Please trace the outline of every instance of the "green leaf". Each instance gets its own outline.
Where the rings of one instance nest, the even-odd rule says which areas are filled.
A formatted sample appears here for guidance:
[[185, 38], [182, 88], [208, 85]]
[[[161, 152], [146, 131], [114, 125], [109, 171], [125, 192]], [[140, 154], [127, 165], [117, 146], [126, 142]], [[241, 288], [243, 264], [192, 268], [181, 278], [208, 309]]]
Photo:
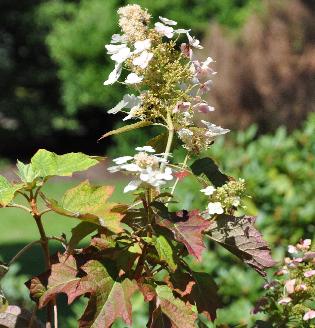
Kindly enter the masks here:
[[[183, 302], [180, 298], [175, 298], [170, 288], [164, 285], [156, 286], [156, 290], [159, 306], [161, 310], [170, 320], [172, 324], [172, 328], [195, 328], [195, 323], [197, 316], [192, 310], [192, 305], [188, 303]], [[159, 327], [156, 325], [154, 325], [154, 321], [151, 327]]]
[[25, 164], [18, 160], [17, 162], [18, 174], [18, 175], [22, 181], [28, 184], [32, 183], [38, 176], [39, 178], [39, 172], [34, 172], [33, 168], [31, 164]]
[[216, 163], [210, 158], [203, 158], [195, 161], [191, 166], [192, 171], [195, 175], [199, 176], [199, 175], [203, 174], [217, 187], [219, 187], [223, 185], [229, 181], [229, 177], [221, 172], [218, 167]]
[[116, 204], [107, 202], [108, 199], [113, 191], [114, 187], [110, 186], [103, 186], [99, 187], [91, 185], [87, 180], [77, 186], [65, 192], [65, 193], [60, 203], [56, 201], [47, 199], [44, 198], [47, 206], [57, 213], [65, 216], [77, 218], [106, 228], [116, 233], [122, 232], [122, 229], [120, 225], [120, 220], [122, 219], [122, 215], [111, 210], [116, 206]]
[[16, 184], [14, 185], [9, 182], [5, 177], [1, 176], [0, 177], [0, 206], [3, 207], [7, 206], [13, 199], [17, 191], [23, 188], [23, 184]]
[[81, 279], [81, 281], [77, 291], [77, 296], [83, 294], [90, 293], [90, 299], [86, 309], [79, 321], [79, 328], [99, 327], [106, 328], [110, 328], [117, 318], [121, 318], [128, 325], [132, 325], [132, 312], [131, 297], [138, 288], [136, 282], [126, 278], [118, 278], [118, 272], [110, 266], [110, 262], [108, 261], [104, 264], [95, 260], [91, 260], [85, 264], [82, 268], [87, 275]]
[[174, 256], [172, 247], [169, 243], [167, 239], [162, 235], [159, 235], [159, 236], [155, 238], [154, 243], [156, 249], [161, 260], [166, 262], [171, 270], [174, 271], [176, 270], [177, 266], [174, 260]]
[[102, 158], [86, 155], [82, 153], [70, 153], [62, 155], [58, 155], [52, 152], [43, 149], [39, 149], [36, 154], [32, 157], [31, 162], [32, 169], [34, 173], [43, 178], [54, 176], [71, 176], [74, 172], [83, 171], [99, 163]]
[[227, 215], [220, 215], [217, 220], [212, 221], [210, 229], [208, 229], [207, 234], [211, 239], [220, 244], [243, 261], [255, 269], [261, 276], [266, 276], [265, 269], [276, 265], [271, 256], [270, 249], [267, 244], [263, 239], [262, 236], [254, 226], [255, 218], [246, 216], [240, 217], [235, 217]]
[[145, 121], [138, 121], [136, 123], [124, 126], [114, 130], [108, 132], [101, 136], [98, 140], [100, 140], [112, 135], [120, 134], [125, 132], [132, 131], [132, 130], [148, 126], [152, 124], [151, 122]]
[[78, 243], [88, 235], [98, 229], [99, 226], [93, 223], [84, 221], [82, 222], [81, 222], [71, 230], [72, 235], [68, 244], [68, 251], [71, 252], [78, 244]]

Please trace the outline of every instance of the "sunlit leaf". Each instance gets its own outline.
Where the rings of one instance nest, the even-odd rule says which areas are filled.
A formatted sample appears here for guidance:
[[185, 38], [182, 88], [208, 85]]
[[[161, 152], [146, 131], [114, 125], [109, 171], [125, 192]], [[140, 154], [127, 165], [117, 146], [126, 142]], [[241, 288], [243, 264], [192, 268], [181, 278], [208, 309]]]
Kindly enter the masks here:
[[13, 199], [15, 195], [16, 192], [22, 188], [23, 188], [23, 184], [11, 184], [5, 177], [1, 176], [0, 177], [0, 206], [4, 207], [8, 205]]
[[132, 325], [132, 314], [131, 297], [138, 288], [137, 283], [127, 278], [119, 278], [115, 268], [111, 267], [109, 261], [106, 262], [106, 265], [96, 260], [91, 260], [85, 264], [82, 268], [87, 275], [81, 279], [80, 285], [78, 288], [77, 295], [81, 294], [90, 293], [90, 299], [86, 309], [79, 321], [79, 327], [82, 328], [96, 327], [109, 328], [113, 324], [116, 319], [121, 318], [128, 325]]
[[263, 239], [261, 235], [254, 226], [255, 218], [246, 216], [242, 217], [235, 217], [227, 215], [220, 215], [217, 220], [212, 222], [210, 229], [207, 231], [207, 235], [213, 240], [219, 243], [224, 247], [243, 261], [255, 269], [259, 273], [264, 276], [266, 276], [265, 269], [274, 266], [275, 263], [271, 257], [270, 249], [267, 244]]
[[168, 241], [163, 235], [158, 235], [154, 240], [154, 244], [159, 256], [161, 260], [166, 262], [171, 270], [174, 271], [176, 270], [177, 266], [174, 260], [174, 256], [172, 247]]
[[18, 175], [23, 182], [27, 183], [31, 183], [39, 176], [39, 172], [34, 172], [33, 168], [31, 164], [25, 164], [18, 160], [17, 162], [18, 174]]
[[60, 203], [53, 200], [45, 199], [47, 206], [59, 214], [80, 219], [92, 223], [102, 226], [116, 233], [123, 231], [120, 225], [120, 222], [122, 215], [111, 210], [117, 205], [107, 201], [113, 191], [113, 187], [109, 186], [103, 186], [99, 187], [91, 185], [87, 180], [77, 186], [67, 191], [64, 195]]
[[82, 153], [70, 153], [62, 155], [58, 155], [52, 152], [40, 148], [31, 160], [32, 169], [34, 173], [43, 178], [53, 176], [71, 176], [74, 172], [83, 171], [99, 163], [102, 158], [91, 156], [86, 155]]
[[[171, 322], [171, 326], [167, 325], [164, 327], [181, 328], [194, 328], [197, 316], [192, 310], [192, 306], [188, 303], [186, 303], [180, 299], [175, 297], [169, 287], [164, 285], [156, 286], [157, 302], [161, 311], [165, 315], [168, 317]], [[156, 321], [161, 321], [161, 315], [157, 309], [156, 318], [150, 326], [156, 328], [160, 327], [156, 323]]]

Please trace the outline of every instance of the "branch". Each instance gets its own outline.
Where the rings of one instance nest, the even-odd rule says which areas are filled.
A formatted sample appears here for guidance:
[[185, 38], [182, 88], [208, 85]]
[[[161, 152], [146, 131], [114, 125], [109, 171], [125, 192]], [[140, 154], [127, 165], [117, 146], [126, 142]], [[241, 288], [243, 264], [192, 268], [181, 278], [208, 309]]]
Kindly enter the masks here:
[[38, 243], [42, 243], [41, 242], [40, 240], [35, 240], [37, 241], [34, 241], [28, 244], [17, 253], [11, 260], [8, 265], [8, 266], [12, 265], [15, 261], [29, 249], [34, 245]]
[[23, 205], [14, 203], [10, 203], [12, 204], [7, 205], [7, 207], [16, 208], [17, 208], [24, 209], [22, 210], [29, 212], [27, 213], [31, 213], [32, 211], [31, 209]]

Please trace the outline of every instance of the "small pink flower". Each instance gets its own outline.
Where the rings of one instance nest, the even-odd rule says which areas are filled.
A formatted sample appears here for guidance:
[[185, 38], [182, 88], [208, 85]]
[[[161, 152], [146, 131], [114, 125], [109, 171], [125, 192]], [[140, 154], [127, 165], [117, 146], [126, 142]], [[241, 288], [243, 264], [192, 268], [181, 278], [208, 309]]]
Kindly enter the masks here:
[[296, 285], [295, 291], [300, 292], [298, 291], [303, 291], [307, 290], [307, 286], [305, 284], [301, 284], [297, 286]]
[[185, 112], [185, 111], [189, 110], [189, 109], [191, 105], [191, 103], [189, 102], [179, 102], [179, 104], [178, 102], [173, 110], [173, 113], [181, 112]]
[[312, 276], [315, 275], [315, 270], [311, 270], [304, 272], [304, 277], [308, 277], [307, 278]]
[[294, 293], [294, 290], [296, 279], [292, 279], [287, 281], [286, 280], [285, 287], [286, 289], [288, 294], [290, 294]]
[[182, 43], [180, 47], [181, 51], [183, 54], [185, 56], [190, 59], [192, 59], [192, 55], [193, 55], [192, 49], [190, 45], [185, 43]]
[[202, 103], [197, 103], [197, 104], [193, 106], [193, 108], [198, 110], [200, 112], [206, 114], [215, 110], [215, 108], [211, 106], [210, 106], [205, 102], [200, 102]]
[[315, 318], [315, 312], [314, 310], [310, 310], [308, 311], [304, 314], [303, 319], [305, 321], [311, 320], [311, 319]]
[[285, 297], [281, 299], [278, 301], [278, 304], [287, 304], [291, 302], [293, 300], [289, 297]]
[[210, 91], [210, 89], [213, 83], [212, 80], [209, 80], [205, 82], [200, 84], [199, 90], [202, 95]]

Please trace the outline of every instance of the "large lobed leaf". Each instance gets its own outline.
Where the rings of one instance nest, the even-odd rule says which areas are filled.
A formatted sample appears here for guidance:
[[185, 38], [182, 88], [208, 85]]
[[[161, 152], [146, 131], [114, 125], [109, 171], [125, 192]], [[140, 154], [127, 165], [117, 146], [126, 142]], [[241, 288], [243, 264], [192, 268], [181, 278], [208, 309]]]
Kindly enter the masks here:
[[32, 170], [35, 175], [43, 178], [53, 176], [71, 176], [74, 172], [83, 171], [99, 163], [102, 158], [91, 156], [81, 153], [70, 153], [62, 155], [58, 155], [52, 152], [40, 148], [32, 158], [31, 161]]
[[174, 256], [172, 247], [169, 242], [163, 235], [158, 235], [154, 240], [154, 244], [160, 258], [160, 260], [165, 261], [168, 265], [171, 270], [174, 271], [176, 270], [177, 266], [174, 259]]
[[67, 294], [69, 304], [78, 296], [76, 292], [79, 285], [80, 279], [77, 275], [78, 275], [78, 270], [76, 260], [72, 255], [66, 256], [59, 255], [59, 263], [53, 264], [50, 271], [38, 276], [33, 278], [25, 284], [30, 290], [31, 298], [38, 302], [39, 308], [46, 306], [57, 294], [62, 293]]
[[23, 187], [23, 184], [11, 184], [5, 177], [1, 176], [0, 177], [0, 207], [4, 207], [8, 205], [13, 199], [15, 195], [15, 193]]
[[193, 312], [191, 304], [183, 302], [181, 299], [174, 297], [172, 290], [168, 286], [164, 285], [156, 286], [157, 301], [156, 299], [157, 308], [153, 311], [151, 320], [150, 324], [150, 328], [194, 328], [197, 315]]
[[196, 305], [198, 312], [204, 314], [208, 320], [213, 321], [216, 317], [216, 310], [221, 306], [220, 300], [218, 294], [218, 288], [212, 277], [207, 273], [201, 272], [197, 272], [191, 271], [190, 273], [178, 270], [176, 272], [171, 274], [171, 281], [176, 292], [182, 296], [182, 299]]
[[167, 228], [172, 231], [175, 239], [185, 245], [189, 253], [195, 257], [200, 261], [202, 256], [202, 252], [206, 249], [203, 241], [203, 237], [202, 233], [210, 227], [210, 221], [206, 220], [200, 216], [198, 211], [192, 211], [186, 214], [183, 212], [178, 212], [176, 217], [172, 218], [175, 220], [167, 219], [162, 219], [157, 222], [160, 226]]
[[77, 186], [67, 191], [64, 195], [60, 203], [54, 200], [45, 199], [47, 206], [56, 212], [62, 215], [76, 218], [102, 226], [116, 233], [123, 231], [120, 225], [120, 222], [122, 215], [111, 210], [117, 205], [107, 201], [113, 191], [113, 186], [103, 186], [99, 187], [91, 185], [87, 180]]
[[104, 264], [95, 260], [91, 260], [85, 264], [82, 268], [86, 273], [87, 275], [81, 279], [81, 281], [77, 291], [77, 295], [81, 294], [90, 293], [90, 299], [86, 309], [79, 321], [79, 328], [109, 328], [117, 318], [122, 318], [127, 325], [132, 325], [132, 312], [131, 297], [138, 288], [137, 283], [134, 281], [127, 278], [119, 278], [115, 269], [110, 267], [110, 262], [108, 261]]
[[270, 249], [267, 244], [263, 239], [261, 235], [254, 226], [255, 218], [246, 216], [240, 217], [235, 217], [227, 215], [221, 215], [217, 220], [212, 222], [210, 229], [207, 231], [207, 235], [213, 240], [220, 244], [243, 261], [255, 269], [259, 273], [264, 276], [266, 276], [265, 269], [275, 265], [270, 253]]

